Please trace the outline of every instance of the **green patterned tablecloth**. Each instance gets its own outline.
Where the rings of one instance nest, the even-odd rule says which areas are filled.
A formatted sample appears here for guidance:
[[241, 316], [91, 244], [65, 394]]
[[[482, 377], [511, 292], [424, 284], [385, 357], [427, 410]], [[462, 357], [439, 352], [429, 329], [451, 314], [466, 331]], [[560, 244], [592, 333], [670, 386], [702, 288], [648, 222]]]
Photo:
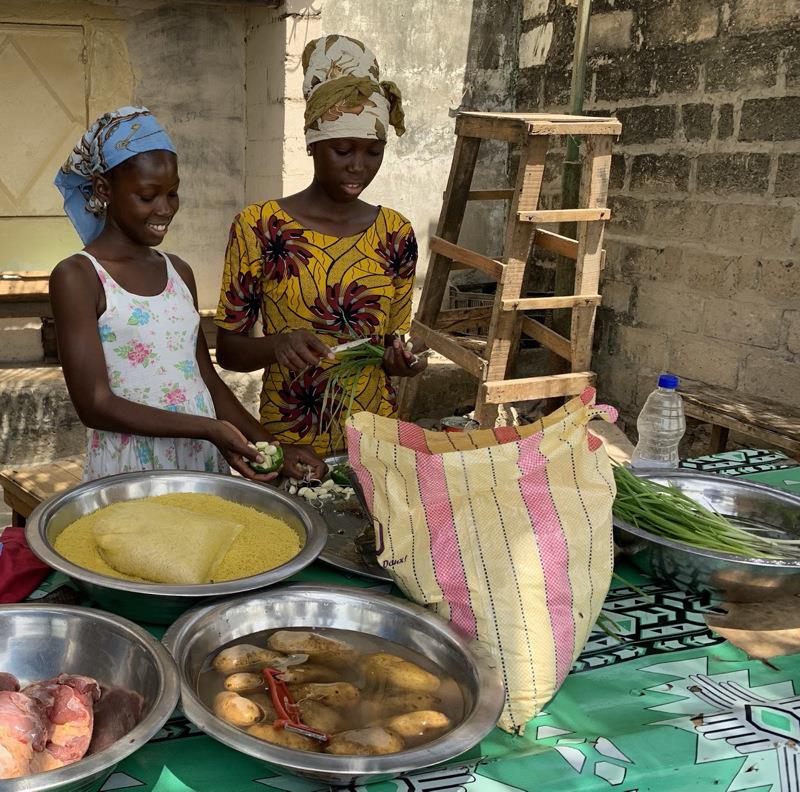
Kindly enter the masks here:
[[[521, 790], [543, 792], [684, 792], [690, 790], [768, 792], [799, 792], [800, 780], [800, 655], [780, 657], [768, 663], [753, 660], [707, 628], [702, 614], [708, 603], [700, 596], [679, 592], [625, 567], [620, 574], [648, 596], [620, 584], [611, 589], [604, 608], [626, 639], [621, 643], [596, 630], [557, 696], [529, 725], [524, 737], [512, 737], [496, 729], [475, 750], [443, 766], [369, 786], [370, 792], [495, 792]], [[143, 792], [314, 792], [328, 787], [290, 775], [239, 754], [202, 734], [177, 712], [154, 739], [118, 766], [101, 789]], [[295, 579], [371, 585], [369, 581], [342, 577], [319, 563]], [[747, 470], [748, 476], [775, 475], [800, 480], [800, 468], [783, 467], [771, 471]], [[62, 582], [55, 576], [46, 583], [46, 591]], [[752, 457], [738, 463], [752, 466]]]

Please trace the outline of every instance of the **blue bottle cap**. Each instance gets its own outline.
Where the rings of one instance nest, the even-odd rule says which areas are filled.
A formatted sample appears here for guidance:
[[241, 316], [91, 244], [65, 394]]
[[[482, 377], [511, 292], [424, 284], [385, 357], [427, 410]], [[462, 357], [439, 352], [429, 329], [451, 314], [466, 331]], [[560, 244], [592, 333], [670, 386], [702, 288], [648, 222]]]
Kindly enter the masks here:
[[677, 389], [679, 383], [679, 379], [676, 375], [668, 373], [662, 373], [658, 379], [658, 387], [666, 389]]

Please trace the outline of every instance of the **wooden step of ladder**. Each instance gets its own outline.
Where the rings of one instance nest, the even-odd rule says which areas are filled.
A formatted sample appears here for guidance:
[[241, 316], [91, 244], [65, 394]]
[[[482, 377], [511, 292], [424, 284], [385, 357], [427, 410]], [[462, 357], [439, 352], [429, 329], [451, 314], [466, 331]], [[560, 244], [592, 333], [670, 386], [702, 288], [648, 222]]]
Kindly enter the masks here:
[[[590, 368], [596, 308], [600, 303], [599, 284], [604, 258], [602, 246], [604, 223], [611, 216], [606, 204], [613, 138], [621, 133], [621, 123], [614, 118], [543, 114], [462, 112], [456, 117], [456, 144], [436, 234], [431, 239], [429, 264], [416, 317], [410, 334], [478, 379], [475, 416], [482, 426], [493, 426], [501, 403], [576, 395], [595, 380]], [[547, 151], [551, 135], [584, 136], [580, 207], [557, 210], [538, 208]], [[457, 244], [468, 201], [509, 200], [502, 259], [498, 261]], [[576, 261], [574, 295], [552, 297], [524, 297], [523, 290], [527, 266], [534, 245]], [[481, 142], [487, 138], [520, 145], [520, 156], [514, 189], [470, 189]], [[499, 283], [492, 307], [441, 310], [452, 269], [477, 269]], [[511, 379], [523, 333], [570, 363], [571, 373]], [[571, 308], [572, 316], [570, 339], [524, 314], [526, 310]], [[468, 348], [452, 332], [489, 321], [485, 345], [480, 355], [472, 338]], [[537, 228], [537, 224], [577, 220], [580, 229], [576, 240]], [[420, 381], [408, 378], [401, 387], [401, 417], [409, 418]]]

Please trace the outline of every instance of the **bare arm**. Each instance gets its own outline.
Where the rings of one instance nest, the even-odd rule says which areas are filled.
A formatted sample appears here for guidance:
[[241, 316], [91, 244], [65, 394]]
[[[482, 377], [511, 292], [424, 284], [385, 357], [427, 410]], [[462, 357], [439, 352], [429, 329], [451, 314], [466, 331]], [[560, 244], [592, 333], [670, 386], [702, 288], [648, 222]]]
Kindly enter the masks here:
[[[272, 438], [255, 418], [248, 412], [220, 377], [212, 363], [204, 334], [199, 331], [197, 339], [196, 357], [200, 374], [209, 390], [218, 418], [229, 422], [239, 429], [249, 441], [254, 442], [266, 440], [271, 442]], [[191, 292], [196, 309], [198, 305], [196, 283], [191, 268], [183, 260], [171, 255], [171, 261]]]
[[215, 444], [229, 463], [247, 477], [268, 480], [273, 476], [257, 476], [244, 459], [260, 459], [259, 455], [236, 428], [222, 420], [170, 411], [137, 403], [115, 395], [109, 384], [104, 354], [97, 327], [97, 310], [101, 287], [93, 268], [86, 265], [83, 257], [74, 256], [58, 264], [50, 278], [50, 296], [55, 322], [60, 357], [69, 393], [81, 421], [88, 427], [107, 431], [157, 437], [181, 437], [207, 440]]
[[110, 388], [104, 355], [97, 327], [97, 306], [101, 287], [92, 266], [85, 266], [83, 257], [73, 256], [59, 263], [50, 276], [50, 299], [55, 321], [59, 353], [68, 390], [79, 417], [87, 427], [103, 430], [147, 436], [180, 437], [210, 439], [213, 419], [164, 410], [136, 403], [115, 395]]
[[329, 347], [308, 330], [301, 330], [262, 337], [251, 337], [244, 334], [217, 328], [217, 360], [224, 368], [234, 371], [247, 372], [262, 369], [274, 363], [278, 363], [290, 369], [300, 370], [310, 365], [317, 365], [323, 357], [333, 357], [329, 351]]

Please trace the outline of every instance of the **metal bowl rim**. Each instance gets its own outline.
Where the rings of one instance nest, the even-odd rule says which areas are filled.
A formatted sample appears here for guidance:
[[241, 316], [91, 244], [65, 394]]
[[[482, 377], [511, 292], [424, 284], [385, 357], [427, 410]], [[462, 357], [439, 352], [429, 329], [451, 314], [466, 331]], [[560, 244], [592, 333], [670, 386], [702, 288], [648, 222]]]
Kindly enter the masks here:
[[[735, 554], [695, 547], [656, 535], [632, 525], [626, 521], [614, 516], [613, 525], [630, 534], [653, 543], [693, 555], [752, 566], [783, 569], [800, 571], [800, 561], [751, 558]], [[780, 490], [755, 482], [745, 481], [712, 474], [698, 473], [688, 470], [643, 469], [637, 476], [648, 480], [669, 479], [686, 479], [704, 481], [717, 486], [721, 484], [729, 487], [759, 492], [773, 499], [784, 501], [800, 510], [800, 496]]]
[[45, 535], [46, 526], [52, 515], [68, 501], [86, 492], [118, 483], [143, 481], [154, 478], [170, 478], [187, 477], [213, 481], [222, 477], [238, 486], [261, 492], [265, 485], [249, 481], [243, 478], [196, 471], [171, 470], [124, 473], [83, 483], [65, 492], [56, 495], [35, 507], [27, 521], [25, 531], [26, 540], [36, 556], [49, 566], [72, 578], [94, 585], [135, 594], [182, 598], [218, 597], [245, 592], [276, 583], [298, 572], [315, 561], [327, 543], [327, 527], [321, 517], [303, 503], [273, 488], [267, 491], [283, 503], [298, 511], [306, 526], [307, 538], [299, 553], [283, 564], [258, 575], [210, 584], [174, 585], [135, 582], [103, 575], [76, 565], [57, 553]]
[[67, 605], [53, 605], [41, 603], [0, 604], [0, 616], [22, 610], [45, 614], [78, 616], [108, 623], [129, 636], [153, 657], [159, 676], [159, 689], [152, 709], [131, 731], [104, 750], [64, 767], [31, 776], [25, 776], [3, 782], [3, 789], [10, 792], [34, 788], [29, 786], [31, 777], [37, 779], [36, 791], [58, 790], [63, 786], [81, 781], [112, 767], [147, 743], [165, 724], [178, 704], [180, 693], [180, 679], [175, 661], [163, 645], [151, 634], [131, 621], [104, 611], [86, 607]]
[[[419, 769], [451, 759], [470, 749], [488, 734], [497, 723], [505, 703], [505, 691], [499, 671], [489, 666], [479, 651], [442, 619], [416, 603], [368, 589], [320, 584], [289, 583], [264, 591], [194, 608], [177, 619], [164, 635], [162, 641], [175, 659], [181, 686], [182, 707], [187, 718], [204, 732], [231, 748], [254, 758], [279, 765], [292, 771], [333, 775], [366, 776], [401, 773], [413, 769]], [[181, 661], [175, 657], [177, 643], [195, 623], [216, 611], [222, 612], [240, 603], [274, 597], [279, 598], [288, 594], [333, 596], [340, 595], [366, 603], [383, 602], [388, 607], [428, 621], [435, 620], [438, 629], [470, 659], [477, 675], [477, 686], [480, 692], [473, 709], [455, 728], [441, 737], [422, 746], [393, 754], [364, 757], [321, 754], [284, 748], [260, 741], [223, 722], [204, 705], [184, 675]], [[448, 749], [444, 752], [435, 750], [445, 745]]]

